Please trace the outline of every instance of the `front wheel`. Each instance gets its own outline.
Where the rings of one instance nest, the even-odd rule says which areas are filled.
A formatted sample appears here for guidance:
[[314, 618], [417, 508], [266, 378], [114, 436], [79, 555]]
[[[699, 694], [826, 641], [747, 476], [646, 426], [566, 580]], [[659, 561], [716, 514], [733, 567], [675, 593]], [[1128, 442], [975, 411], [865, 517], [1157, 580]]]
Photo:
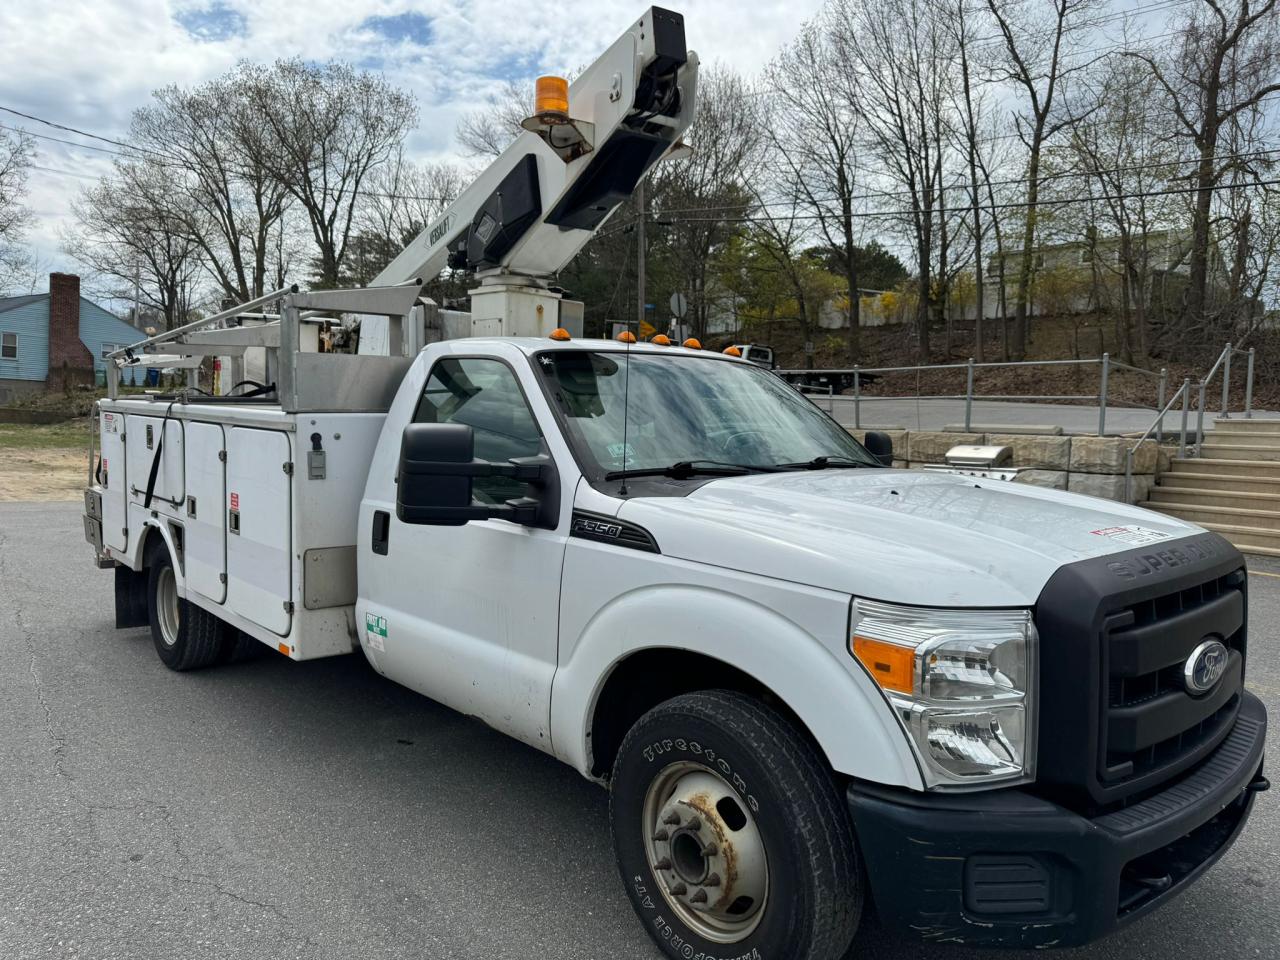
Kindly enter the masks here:
[[831, 775], [815, 748], [779, 713], [755, 699], [730, 691], [709, 691], [675, 697], [645, 714], [625, 737], [613, 769], [610, 809], [612, 835], [620, 871], [635, 911], [660, 948], [671, 958], [703, 957], [714, 960], [749, 956], [769, 960], [836, 960], [847, 951], [861, 915], [862, 891], [849, 815]]

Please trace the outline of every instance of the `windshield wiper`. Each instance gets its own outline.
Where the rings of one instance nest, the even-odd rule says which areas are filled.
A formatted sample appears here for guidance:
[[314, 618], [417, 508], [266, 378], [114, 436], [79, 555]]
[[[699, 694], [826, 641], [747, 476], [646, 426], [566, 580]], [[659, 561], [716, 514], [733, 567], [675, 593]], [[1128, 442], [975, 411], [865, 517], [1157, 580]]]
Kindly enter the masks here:
[[703, 459], [680, 461], [664, 467], [628, 469], [606, 472], [604, 480], [612, 480], [636, 477], [668, 476], [677, 479], [685, 479], [697, 475], [724, 476], [737, 476], [757, 472], [779, 472], [783, 467], [776, 466], [745, 464]]
[[841, 455], [817, 456], [809, 461], [779, 464], [780, 468], [797, 469], [805, 469], [816, 470], [830, 468], [846, 468], [873, 467], [878, 465]]

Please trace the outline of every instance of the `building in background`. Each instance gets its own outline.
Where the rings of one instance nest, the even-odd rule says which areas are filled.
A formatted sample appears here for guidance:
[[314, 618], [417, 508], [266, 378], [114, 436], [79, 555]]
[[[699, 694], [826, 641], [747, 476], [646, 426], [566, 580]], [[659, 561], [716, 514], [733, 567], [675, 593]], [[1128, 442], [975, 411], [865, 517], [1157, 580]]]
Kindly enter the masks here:
[[[80, 295], [80, 278], [74, 275], [53, 272], [50, 276], [48, 293], [0, 298], [0, 403], [7, 403], [21, 396], [46, 389], [59, 390], [78, 384], [90, 384], [104, 379], [107, 367], [103, 356], [119, 347], [138, 342], [144, 336], [135, 327]], [[141, 385], [147, 372], [142, 367], [123, 370], [124, 383]]]

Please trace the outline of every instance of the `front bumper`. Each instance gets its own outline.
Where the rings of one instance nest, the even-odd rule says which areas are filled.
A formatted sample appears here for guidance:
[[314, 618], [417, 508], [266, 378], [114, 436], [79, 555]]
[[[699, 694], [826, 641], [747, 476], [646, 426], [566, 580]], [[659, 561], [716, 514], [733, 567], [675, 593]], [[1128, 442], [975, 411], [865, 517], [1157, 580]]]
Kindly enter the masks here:
[[1261, 773], [1266, 727], [1266, 709], [1256, 697], [1244, 692], [1236, 723], [1221, 745], [1195, 769], [1154, 795], [1091, 819], [1019, 789], [954, 795], [909, 793], [860, 783], [849, 786], [848, 800], [877, 911], [886, 924], [916, 931], [926, 941], [1029, 948], [1076, 946], [1096, 939], [1165, 902], [1190, 884], [1225, 852], [1245, 825], [1256, 793], [1266, 785]]

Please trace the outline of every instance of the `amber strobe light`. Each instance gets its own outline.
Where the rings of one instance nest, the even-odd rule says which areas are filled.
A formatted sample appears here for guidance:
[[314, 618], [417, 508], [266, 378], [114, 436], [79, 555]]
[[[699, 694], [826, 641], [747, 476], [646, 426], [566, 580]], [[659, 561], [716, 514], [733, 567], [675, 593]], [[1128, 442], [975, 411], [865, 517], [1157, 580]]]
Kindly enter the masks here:
[[855, 635], [852, 641], [853, 652], [857, 658], [870, 673], [882, 689], [891, 690], [909, 694], [914, 693], [914, 669], [915, 649]]
[[564, 117], [568, 117], [569, 105], [568, 83], [566, 79], [558, 76], [543, 76], [536, 79], [535, 115], [544, 116], [549, 114]]

